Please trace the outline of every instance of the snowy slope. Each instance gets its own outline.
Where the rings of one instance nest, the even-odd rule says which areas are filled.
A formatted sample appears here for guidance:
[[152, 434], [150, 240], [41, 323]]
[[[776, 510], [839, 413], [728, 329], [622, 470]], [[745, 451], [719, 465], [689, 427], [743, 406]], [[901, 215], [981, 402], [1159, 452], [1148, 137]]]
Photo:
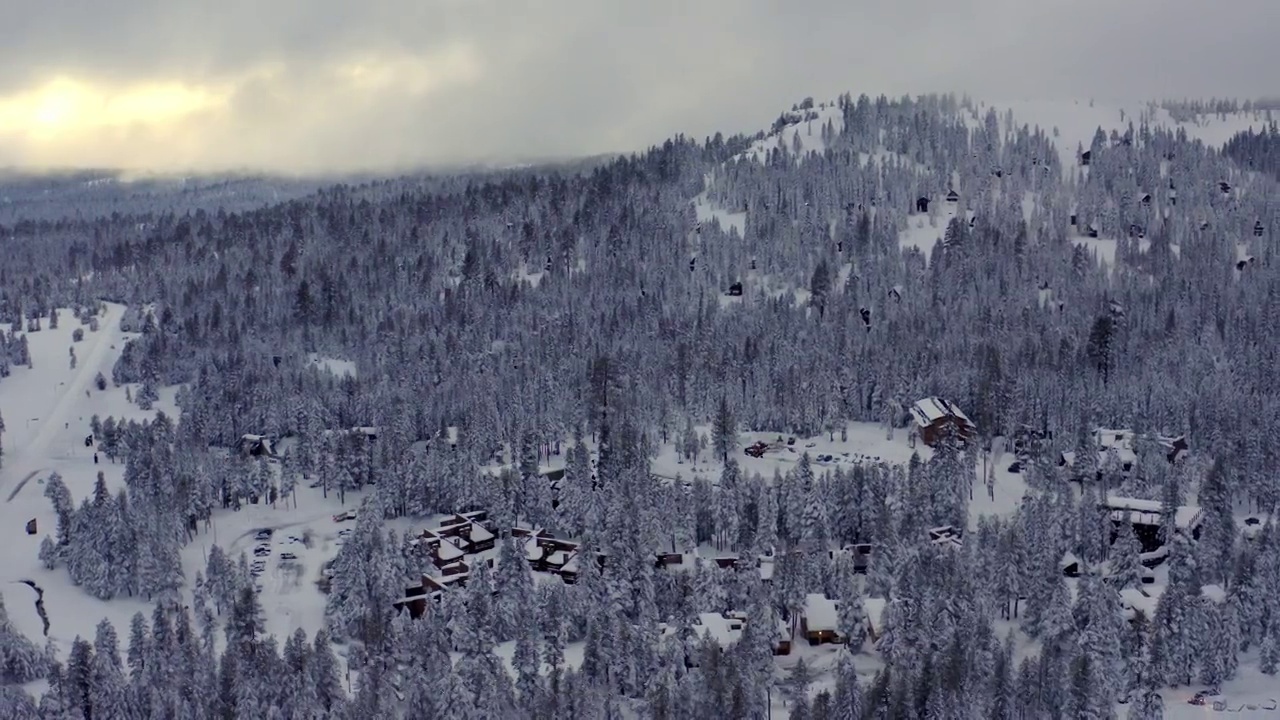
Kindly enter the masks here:
[[1078, 146], [1088, 150], [1098, 127], [1109, 134], [1112, 129], [1122, 133], [1131, 121], [1136, 128], [1143, 120], [1154, 126], [1183, 129], [1191, 139], [1199, 139], [1208, 145], [1221, 146], [1235, 134], [1251, 127], [1260, 127], [1266, 120], [1266, 113], [1239, 113], [1198, 117], [1194, 122], [1176, 122], [1165, 109], [1141, 102], [1119, 103], [1096, 102], [1085, 99], [1061, 100], [1023, 100], [996, 101], [980, 104], [977, 117], [967, 116], [971, 126], [980, 123], [988, 108], [994, 108], [1001, 122], [1002, 133], [1010, 131], [1005, 122], [1005, 111], [1012, 111], [1014, 124], [1041, 128], [1054, 143], [1061, 161], [1064, 174], [1069, 176], [1077, 166], [1075, 159]]
[[[69, 310], [61, 310], [58, 329], [45, 328], [27, 335], [34, 367], [15, 367], [11, 376], [0, 381], [0, 409], [6, 421], [4, 468], [0, 468], [0, 542], [6, 550], [0, 554], [0, 583], [11, 615], [27, 618], [20, 627], [43, 645], [42, 624], [32, 620], [34, 592], [16, 582], [29, 579], [44, 589], [44, 605], [50, 621], [50, 635], [64, 652], [76, 635], [92, 637], [96, 623], [107, 616], [121, 629], [135, 611], [148, 611], [148, 603], [126, 599], [106, 603], [93, 599], [71, 584], [65, 570], [46, 571], [37, 559], [40, 540], [55, 531], [56, 521], [50, 502], [43, 496], [45, 480], [52, 471], [60, 472], [76, 503], [90, 494], [99, 469], [113, 490], [123, 484], [123, 464], [93, 463], [93, 449], [83, 446], [92, 416], [143, 419], [160, 410], [176, 417], [173, 388], [163, 389], [155, 410], [146, 413], [127, 401], [125, 387], [112, 387], [100, 392], [93, 381], [100, 371], [106, 378], [130, 335], [119, 330], [124, 306], [108, 305], [97, 332], [86, 330], [80, 343], [72, 342], [72, 330], [82, 327]], [[78, 358], [76, 369], [69, 368], [68, 348], [74, 347]], [[24, 525], [35, 518], [38, 534], [27, 536]]]
[[[796, 121], [787, 125], [780, 130], [752, 143], [751, 147], [738, 157], [753, 159], [762, 163], [766, 161], [769, 153], [773, 150], [784, 147], [789, 153], [794, 149], [797, 136], [800, 140], [800, 157], [812, 153], [823, 153], [827, 147], [822, 138], [822, 130], [827, 124], [831, 125], [833, 133], [838, 134], [843, 130], [843, 113], [835, 103], [825, 103], [808, 111], [795, 111], [789, 114], [797, 115]], [[804, 118], [804, 115], [812, 113], [813, 118]]]

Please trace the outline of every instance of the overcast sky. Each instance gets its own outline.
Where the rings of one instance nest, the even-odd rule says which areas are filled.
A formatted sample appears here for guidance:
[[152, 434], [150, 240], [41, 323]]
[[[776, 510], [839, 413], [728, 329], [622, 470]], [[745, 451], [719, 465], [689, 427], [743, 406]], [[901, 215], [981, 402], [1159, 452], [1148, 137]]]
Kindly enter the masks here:
[[805, 95], [827, 100], [844, 91], [895, 94], [954, 90], [987, 99], [1053, 98], [1144, 99], [1174, 96], [1255, 96], [1280, 94], [1275, 69], [1280, 62], [1279, 0], [792, 0], [210, 0], [61, 0], [55, 3], [1, 0], [5, 40], [0, 46], [0, 165], [116, 167], [159, 170], [241, 167], [307, 172], [578, 155], [642, 148], [680, 131], [701, 138], [715, 131], [756, 131]]

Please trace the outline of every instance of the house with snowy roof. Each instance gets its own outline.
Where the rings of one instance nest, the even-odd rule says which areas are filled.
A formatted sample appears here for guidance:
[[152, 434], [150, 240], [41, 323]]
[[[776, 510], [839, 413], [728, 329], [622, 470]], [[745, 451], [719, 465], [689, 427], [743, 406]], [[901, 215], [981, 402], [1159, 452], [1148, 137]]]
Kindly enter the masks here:
[[[1166, 509], [1161, 501], [1126, 497], [1110, 494], [1102, 503], [1102, 508], [1108, 515], [1113, 525], [1111, 541], [1116, 539], [1121, 524], [1126, 522], [1130, 524], [1141, 547], [1139, 559], [1144, 566], [1152, 567], [1161, 564], [1168, 555], [1167, 542], [1164, 531]], [[1199, 540], [1204, 515], [1199, 507], [1182, 505], [1174, 508], [1172, 522], [1175, 531], [1194, 540]]]
[[275, 452], [272, 441], [269, 437], [259, 434], [243, 434], [238, 444], [241, 452], [246, 455], [254, 457], [275, 457]]
[[929, 397], [917, 401], [909, 410], [915, 425], [914, 433], [928, 446], [935, 447], [942, 437], [950, 433], [963, 442], [973, 437], [977, 430], [976, 426], [960, 408], [946, 400], [938, 397]]
[[[1101, 468], [1111, 462], [1124, 474], [1132, 471], [1138, 459], [1136, 450], [1139, 436], [1129, 429], [1120, 429], [1098, 428], [1092, 434], [1098, 454], [1098, 477], [1101, 478]], [[1175, 436], [1150, 435], [1141, 437], [1150, 441], [1162, 449], [1168, 462], [1173, 463], [1185, 456], [1189, 448], [1185, 435]], [[1075, 451], [1065, 451], [1059, 455], [1058, 466], [1073, 468], [1077, 459]], [[1071, 480], [1080, 481], [1088, 478], [1072, 477]]]
[[806, 595], [800, 620], [801, 635], [813, 646], [828, 643], [839, 643], [844, 641], [838, 633], [839, 615], [836, 601], [823, 594], [811, 593]]

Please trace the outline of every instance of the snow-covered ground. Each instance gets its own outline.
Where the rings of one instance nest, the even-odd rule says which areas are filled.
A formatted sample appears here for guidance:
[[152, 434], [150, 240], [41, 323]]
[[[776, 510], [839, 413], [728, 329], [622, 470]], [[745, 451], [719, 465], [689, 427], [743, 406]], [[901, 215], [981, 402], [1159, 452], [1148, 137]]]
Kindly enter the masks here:
[[815, 117], [788, 124], [779, 131], [753, 143], [740, 157], [753, 159], [763, 163], [771, 151], [783, 147], [789, 152], [793, 150], [798, 136], [801, 156], [811, 153], [822, 153], [827, 148], [822, 136], [823, 127], [830, 124], [833, 133], [838, 135], [843, 129], [844, 118], [841, 109], [835, 103], [825, 103], [808, 111], [795, 111], [791, 114], [802, 116], [812, 113]]
[[1141, 102], [1118, 103], [1080, 99], [1011, 99], [980, 104], [977, 118], [966, 116], [970, 125], [980, 124], [988, 108], [994, 108], [1000, 120], [1002, 132], [1009, 132], [1004, 118], [1006, 111], [1011, 111], [1015, 124], [1041, 128], [1054, 143], [1061, 161], [1064, 176], [1070, 177], [1076, 169], [1076, 150], [1082, 146], [1087, 151], [1098, 128], [1109, 134], [1112, 129], [1122, 133], [1131, 121], [1135, 128], [1144, 120], [1154, 126], [1184, 129], [1190, 138], [1202, 140], [1205, 144], [1220, 147], [1235, 134], [1251, 127], [1258, 128], [1267, 123], [1266, 112], [1233, 113], [1220, 116], [1216, 114], [1200, 116], [1193, 122], [1176, 122], [1165, 109]]
[[321, 356], [315, 353], [311, 353], [308, 357], [308, 364], [340, 377], [347, 375], [354, 377], [356, 376], [356, 364], [352, 361], [332, 358]]
[[738, 237], [744, 237], [747, 212], [731, 212], [709, 199], [705, 191], [694, 198], [693, 203], [697, 222], [707, 226], [714, 222], [726, 233], [736, 232]]
[[[124, 464], [93, 460], [94, 450], [84, 444], [92, 416], [144, 420], [161, 411], [177, 419], [176, 387], [163, 388], [153, 410], [143, 411], [125, 397], [139, 388], [115, 386], [109, 380], [114, 363], [133, 334], [119, 330], [124, 306], [109, 304], [96, 333], [85, 329], [83, 341], [72, 343], [72, 330], [82, 327], [68, 310], [60, 311], [59, 327], [27, 334], [34, 368], [14, 367], [11, 376], [0, 380], [0, 410], [6, 421], [4, 466], [0, 468], [0, 542], [6, 550], [0, 554], [0, 592], [15, 626], [43, 646], [43, 626], [34, 608], [35, 591], [19, 581], [29, 580], [40, 586], [54, 644], [64, 654], [76, 636], [93, 638], [97, 622], [107, 617], [123, 636], [134, 612], [151, 613], [150, 603], [140, 599], [97, 600], [72, 584], [65, 568], [46, 570], [37, 558], [40, 541], [57, 530], [51, 502], [43, 495], [46, 477], [56, 470], [63, 478], [76, 504], [90, 495], [99, 470], [113, 492], [123, 485]], [[296, 500], [276, 506], [250, 504], [239, 511], [217, 510], [208, 529], [201, 527], [196, 539], [181, 551], [187, 584], [205, 567], [208, 549], [217, 543], [234, 555], [254, 549], [253, 533], [262, 528], [277, 528], [261, 581], [267, 629], [282, 639], [299, 627], [312, 634], [323, 625], [324, 597], [315, 585], [322, 563], [336, 554], [338, 526], [331, 518], [340, 506], [334, 493], [326, 500], [319, 489], [299, 488]], [[313, 357], [316, 364], [338, 374], [355, 371], [353, 362]], [[68, 348], [74, 346], [78, 359], [76, 369], [69, 368]], [[109, 381], [107, 390], [99, 390], [94, 382], [99, 372]], [[309, 548], [288, 539], [306, 535], [313, 542]], [[25, 526], [34, 518], [38, 533], [27, 536]], [[348, 494], [347, 507], [359, 502], [359, 494]], [[295, 553], [297, 561], [282, 561], [283, 552]]]
[[[139, 389], [113, 386], [101, 392], [94, 383], [99, 371], [108, 380], [115, 361], [132, 335], [119, 330], [124, 306], [109, 304], [96, 333], [81, 325], [68, 310], [60, 310], [58, 329], [50, 329], [46, 318], [40, 331], [26, 334], [34, 367], [14, 367], [11, 376], [0, 381], [0, 410], [6, 421], [4, 466], [0, 470], [0, 542], [6, 550], [0, 554], [0, 589], [17, 626], [42, 645], [44, 631], [33, 610], [33, 591], [17, 581], [31, 580], [44, 589], [44, 605], [50, 621], [50, 638], [65, 652], [76, 635], [92, 638], [96, 623], [106, 616], [122, 631], [135, 611], [150, 611], [147, 603], [125, 599], [105, 603], [91, 597], [71, 584], [65, 569], [46, 571], [37, 558], [41, 538], [55, 532], [56, 522], [50, 501], [43, 496], [45, 479], [54, 471], [61, 474], [76, 503], [91, 494], [98, 470], [102, 472], [110, 490], [123, 486], [124, 464], [112, 464], [104, 457], [95, 465], [93, 449], [84, 445], [93, 415], [140, 420], [153, 416], [158, 409], [176, 417], [175, 388], [163, 388], [153, 411], [143, 411], [126, 399], [126, 392]], [[26, 523], [34, 518], [38, 526], [36, 535], [25, 534]], [[68, 347], [76, 348], [77, 368], [70, 369]], [[71, 335], [76, 328], [84, 329], [84, 340], [75, 344]]]
[[[898, 246], [904, 250], [914, 248], [919, 250], [927, 261], [936, 242], [942, 238], [951, 220], [958, 215], [958, 203], [945, 202], [945, 196], [938, 196], [930, 199], [931, 213], [913, 213], [908, 215], [905, 228], [898, 233]], [[966, 211], [966, 220], [971, 220], [973, 216], [972, 211]], [[1024, 214], [1029, 212], [1024, 199]]]

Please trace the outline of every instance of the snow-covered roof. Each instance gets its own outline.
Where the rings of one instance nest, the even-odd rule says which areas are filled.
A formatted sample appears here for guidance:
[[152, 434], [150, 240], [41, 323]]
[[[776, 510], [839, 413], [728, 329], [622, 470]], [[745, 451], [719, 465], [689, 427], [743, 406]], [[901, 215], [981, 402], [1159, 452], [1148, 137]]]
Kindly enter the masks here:
[[471, 523], [469, 530], [469, 540], [473, 543], [485, 542], [494, 538], [494, 534], [482, 525], [478, 523]]
[[804, 614], [807, 630], [811, 632], [828, 630], [835, 631], [838, 626], [838, 613], [835, 601], [822, 594], [811, 593], [806, 596], [804, 606]]
[[538, 543], [538, 538], [534, 536], [526, 538], [524, 545], [524, 551], [526, 559], [532, 561], [542, 558], [542, 549]]
[[695, 633], [701, 638], [709, 636], [719, 645], [723, 648], [727, 648], [736, 643], [741, 637], [744, 625], [744, 621], [738, 618], [727, 617], [718, 613], [699, 613], [692, 626]]
[[1116, 429], [1098, 428], [1095, 432], [1095, 439], [1098, 445], [1103, 448], [1107, 448], [1118, 447], [1128, 449], [1132, 449], [1134, 433], [1130, 430], [1124, 429]]
[[1226, 592], [1221, 585], [1215, 584], [1201, 586], [1201, 594], [1208, 600], [1217, 604], [1222, 604], [1226, 602]]
[[580, 567], [580, 563], [579, 559], [582, 555], [579, 553], [574, 553], [563, 565], [563, 571], [570, 573], [575, 573], [579, 571]]
[[962, 421], [966, 424], [972, 425], [972, 421], [955, 405], [939, 397], [930, 397], [919, 400], [912, 406], [910, 411], [916, 423], [921, 427], [926, 427], [943, 418], [952, 417]]
[[1148, 618], [1153, 617], [1159, 598], [1165, 588], [1158, 586], [1153, 586], [1148, 590], [1143, 590], [1136, 588], [1126, 588], [1120, 591], [1122, 612], [1126, 618], [1131, 619], [1137, 612]]
[[[1109, 494], [1106, 501], [1106, 507], [1112, 510], [1112, 519], [1119, 520], [1124, 519], [1124, 512], [1128, 511], [1130, 523], [1159, 525], [1164, 506], [1160, 500], [1136, 499]], [[1176, 527], [1180, 529], [1194, 528], [1202, 520], [1200, 507], [1183, 505], [1176, 508], [1174, 518]]]
[[454, 560], [465, 556], [465, 552], [449, 541], [442, 539], [437, 550], [438, 557], [442, 560]]

